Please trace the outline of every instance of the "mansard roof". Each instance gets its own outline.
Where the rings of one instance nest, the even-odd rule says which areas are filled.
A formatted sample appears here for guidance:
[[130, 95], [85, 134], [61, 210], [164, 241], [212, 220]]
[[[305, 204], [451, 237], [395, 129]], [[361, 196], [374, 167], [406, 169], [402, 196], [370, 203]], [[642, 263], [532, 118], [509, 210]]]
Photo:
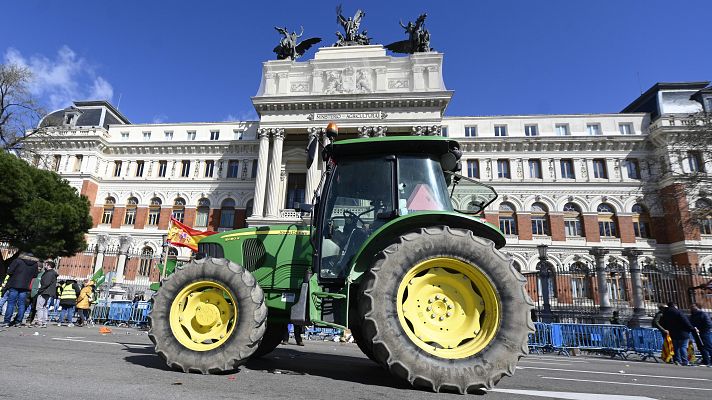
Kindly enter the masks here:
[[[52, 112], [46, 116], [41, 120], [40, 125], [44, 127], [51, 126], [94, 127], [103, 127], [107, 129], [109, 125], [121, 125], [130, 124], [132, 123], [110, 103], [103, 100], [92, 100], [88, 101], [74, 101], [72, 106]], [[67, 124], [66, 115], [75, 115], [76, 119], [69, 124]]]

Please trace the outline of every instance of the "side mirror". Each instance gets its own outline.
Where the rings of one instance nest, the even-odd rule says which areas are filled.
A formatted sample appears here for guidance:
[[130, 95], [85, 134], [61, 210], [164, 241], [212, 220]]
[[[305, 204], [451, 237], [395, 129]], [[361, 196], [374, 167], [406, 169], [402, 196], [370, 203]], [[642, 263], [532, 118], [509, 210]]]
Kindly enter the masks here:
[[300, 212], [305, 213], [311, 213], [314, 205], [305, 203], [300, 203], [298, 208]]
[[307, 157], [306, 164], [308, 170], [311, 166], [315, 158], [316, 158], [318, 145], [318, 139], [316, 136], [312, 136], [307, 146]]

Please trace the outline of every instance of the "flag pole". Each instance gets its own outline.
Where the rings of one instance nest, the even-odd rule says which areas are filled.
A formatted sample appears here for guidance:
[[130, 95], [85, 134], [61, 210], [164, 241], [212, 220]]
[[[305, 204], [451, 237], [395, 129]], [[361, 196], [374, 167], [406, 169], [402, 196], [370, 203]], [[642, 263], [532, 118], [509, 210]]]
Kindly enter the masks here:
[[161, 281], [162, 283], [166, 276], [167, 263], [168, 253], [168, 234], [173, 224], [173, 220], [171, 217], [169, 224], [167, 232], [162, 244], [163, 248], [163, 262], [162, 260], [163, 266], [161, 272], [160, 283]]

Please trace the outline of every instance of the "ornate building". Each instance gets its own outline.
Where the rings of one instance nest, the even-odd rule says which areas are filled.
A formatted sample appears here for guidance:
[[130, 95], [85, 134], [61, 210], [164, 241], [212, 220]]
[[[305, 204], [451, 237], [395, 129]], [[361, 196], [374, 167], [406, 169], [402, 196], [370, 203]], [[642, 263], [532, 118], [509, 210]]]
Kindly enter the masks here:
[[[443, 115], [453, 93], [446, 88], [442, 74], [443, 55], [434, 51], [391, 57], [381, 45], [320, 48], [312, 61], [277, 60], [264, 62], [258, 92], [252, 99], [260, 120], [217, 123], [133, 124], [109, 103], [99, 101], [77, 102], [71, 107], [51, 113], [44, 121], [57, 126], [53, 140], [43, 144], [42, 155], [32, 162], [60, 173], [91, 201], [94, 223], [88, 242], [105, 246], [124, 244], [156, 258], [162, 253], [162, 237], [172, 216], [197, 229], [226, 230], [246, 226], [302, 221], [295, 208], [314, 192], [320, 177], [320, 162], [305, 169], [305, 148], [310, 135], [318, 135], [328, 122], [337, 122], [342, 138], [394, 135], [446, 135], [461, 142], [463, 153], [463, 173], [495, 187], [500, 196], [483, 214], [508, 236], [506, 249], [522, 272], [534, 271], [539, 261], [535, 246], [548, 244], [550, 262], [556, 266], [595, 262], [589, 252], [593, 246], [608, 249], [612, 262], [628, 265], [625, 247], [641, 251], [639, 257], [683, 264], [712, 263], [712, 231], [708, 225], [690, 227], [679, 223], [698, 201], [710, 201], [695, 193], [672, 207], [647, 194], [643, 187], [653, 185], [659, 193], [680, 190], [672, 173], [704, 171], [704, 159], [693, 149], [670, 148], [665, 137], [691, 127], [685, 123], [688, 114], [712, 109], [712, 95], [707, 82], [657, 84], [619, 113], [604, 114], [461, 117]], [[462, 183], [454, 194], [455, 206], [466, 210], [478, 188]], [[148, 272], [125, 273], [128, 281]], [[178, 248], [178, 258], [187, 259], [190, 253]]]

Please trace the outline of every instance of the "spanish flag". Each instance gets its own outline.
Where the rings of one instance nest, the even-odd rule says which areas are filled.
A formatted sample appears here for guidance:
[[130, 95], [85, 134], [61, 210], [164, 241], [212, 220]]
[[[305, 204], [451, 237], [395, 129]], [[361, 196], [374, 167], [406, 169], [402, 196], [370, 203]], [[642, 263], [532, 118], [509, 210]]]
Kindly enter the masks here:
[[206, 237], [218, 233], [213, 231], [199, 231], [191, 228], [185, 225], [173, 218], [171, 218], [171, 223], [167, 233], [167, 242], [177, 246], [187, 247], [191, 249], [192, 251], [197, 252], [198, 249], [197, 244], [200, 240]]

